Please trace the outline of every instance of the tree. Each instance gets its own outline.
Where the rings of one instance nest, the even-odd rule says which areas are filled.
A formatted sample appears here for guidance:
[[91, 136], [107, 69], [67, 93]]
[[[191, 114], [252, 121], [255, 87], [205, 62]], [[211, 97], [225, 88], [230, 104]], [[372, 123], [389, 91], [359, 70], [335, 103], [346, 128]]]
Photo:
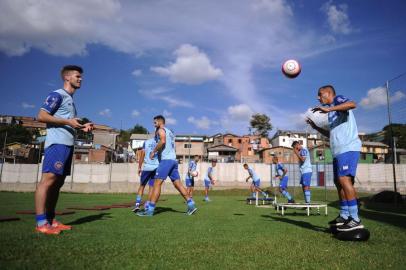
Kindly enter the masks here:
[[270, 129], [271, 130], [272, 130], [272, 126], [270, 122], [270, 117], [265, 114], [255, 113], [257, 114], [252, 115], [251, 117], [250, 124], [251, 128], [255, 129], [255, 133], [264, 137], [268, 137]]
[[9, 143], [18, 142], [26, 144], [31, 143], [33, 139], [33, 135], [36, 133], [30, 131], [24, 127], [19, 125], [14, 124], [12, 125], [1, 126], [0, 129], [0, 143], [2, 148], [5, 138], [7, 132], [7, 142], [5, 143]]
[[127, 142], [130, 140], [131, 134], [149, 134], [148, 130], [144, 127], [142, 125], [136, 124], [133, 128], [126, 130], [120, 130], [120, 132], [118, 140], [120, 142]]
[[384, 142], [386, 144], [392, 147], [391, 128], [392, 128], [393, 133], [393, 137], [397, 137], [397, 144], [396, 144], [398, 148], [406, 148], [406, 124], [399, 124], [393, 123], [392, 126], [388, 125], [383, 128], [383, 131], [385, 131]]
[[130, 133], [133, 134], [149, 134], [148, 130], [144, 127], [141, 125], [137, 124], [131, 129]]

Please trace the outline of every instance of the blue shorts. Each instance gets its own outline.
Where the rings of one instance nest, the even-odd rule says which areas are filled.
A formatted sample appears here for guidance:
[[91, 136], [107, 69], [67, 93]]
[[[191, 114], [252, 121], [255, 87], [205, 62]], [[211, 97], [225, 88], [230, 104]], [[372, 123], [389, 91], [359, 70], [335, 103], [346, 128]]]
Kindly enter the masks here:
[[205, 187], [208, 188], [211, 186], [211, 181], [210, 180], [206, 180], [205, 178], [204, 183]]
[[310, 186], [311, 184], [311, 182], [312, 172], [308, 172], [310, 173], [303, 173], [301, 176], [300, 184], [303, 186]]
[[360, 155], [360, 152], [356, 151], [349, 151], [351, 152], [347, 152], [340, 154], [333, 159], [333, 163], [334, 179], [335, 182], [338, 182], [338, 178], [344, 176], [350, 176], [355, 177], [356, 175], [357, 166]]
[[53, 144], [45, 149], [44, 156], [43, 164], [42, 173], [51, 173], [62, 176], [66, 176], [70, 175], [71, 171], [71, 167], [73, 154], [73, 146], [69, 146], [60, 144]]
[[185, 182], [186, 182], [186, 186], [189, 187], [194, 187], [194, 177], [188, 178], [190, 177], [186, 177]]
[[282, 189], [286, 189], [288, 186], [288, 178], [286, 175], [281, 181], [280, 179], [280, 183], [279, 187]]
[[154, 171], [142, 171], [141, 175], [140, 180], [142, 186], [146, 186], [147, 182], [150, 187], [152, 187], [154, 184], [155, 177], [156, 171], [157, 170], [152, 170]]
[[157, 169], [156, 170], [156, 174], [155, 179], [159, 179], [164, 180], [169, 176], [172, 182], [176, 180], [180, 180], [180, 177], [178, 169], [178, 162], [175, 160], [161, 160]]
[[253, 181], [252, 183], [254, 186], [259, 188], [260, 186], [260, 179], [256, 180], [258, 181]]

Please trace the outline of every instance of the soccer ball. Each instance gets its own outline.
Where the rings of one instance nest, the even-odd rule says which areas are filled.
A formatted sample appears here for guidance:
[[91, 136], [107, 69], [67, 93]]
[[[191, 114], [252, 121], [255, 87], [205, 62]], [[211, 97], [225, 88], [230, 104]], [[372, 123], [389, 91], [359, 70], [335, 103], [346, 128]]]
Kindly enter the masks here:
[[289, 78], [296, 78], [301, 72], [301, 67], [298, 61], [291, 59], [286, 61], [285, 61], [282, 66], [282, 71], [285, 76]]
[[192, 177], [197, 177], [198, 175], [198, 171], [193, 171], [191, 174]]
[[328, 119], [328, 114], [324, 114], [319, 111], [314, 112], [313, 113], [312, 108], [309, 108], [304, 115], [304, 117], [305, 119], [310, 118], [317, 126], [322, 128], [328, 130], [330, 129]]

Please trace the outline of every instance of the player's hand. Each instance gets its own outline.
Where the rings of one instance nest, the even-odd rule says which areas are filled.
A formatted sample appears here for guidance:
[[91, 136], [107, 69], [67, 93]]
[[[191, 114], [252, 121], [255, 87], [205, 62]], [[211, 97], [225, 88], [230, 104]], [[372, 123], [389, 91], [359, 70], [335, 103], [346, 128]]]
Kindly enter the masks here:
[[307, 118], [306, 120], [306, 124], [307, 122], [313, 129], [317, 128], [317, 125], [309, 118]]
[[213, 180], [211, 181], [212, 185], [215, 185], [216, 181], [217, 180]]
[[149, 156], [149, 157], [151, 160], [154, 159], [155, 155], [156, 154], [152, 151]]
[[138, 169], [138, 175], [141, 176], [141, 174], [142, 170], [140, 169]]
[[321, 113], [326, 113], [330, 112], [330, 108], [328, 107], [316, 107], [312, 109], [313, 114], [314, 113], [318, 111]]
[[93, 130], [94, 128], [94, 124], [92, 123], [87, 123], [82, 126], [84, 126], [81, 130], [85, 132], [89, 132]]
[[76, 129], [80, 129], [85, 128], [83, 127], [85, 126], [80, 123], [81, 119], [79, 118], [74, 118], [70, 119], [67, 119], [67, 124], [73, 128]]

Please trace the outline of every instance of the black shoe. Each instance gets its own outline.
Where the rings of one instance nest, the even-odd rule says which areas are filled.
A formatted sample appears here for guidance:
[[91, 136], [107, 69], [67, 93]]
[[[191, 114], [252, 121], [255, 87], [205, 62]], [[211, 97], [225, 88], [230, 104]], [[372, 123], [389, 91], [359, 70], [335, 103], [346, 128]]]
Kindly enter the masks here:
[[140, 209], [140, 207], [139, 206], [135, 206], [131, 211], [135, 213], [137, 213]]
[[329, 222], [327, 223], [331, 226], [339, 226], [344, 225], [345, 222], [349, 220], [347, 219], [345, 219], [339, 215], [337, 217]]
[[288, 203], [295, 203], [295, 200], [293, 199], [289, 200], [288, 199]]
[[364, 227], [361, 223], [361, 221], [358, 222], [354, 220], [354, 219], [350, 217], [343, 225], [337, 226], [337, 231], [341, 232], [350, 231], [358, 229], [363, 229]]

